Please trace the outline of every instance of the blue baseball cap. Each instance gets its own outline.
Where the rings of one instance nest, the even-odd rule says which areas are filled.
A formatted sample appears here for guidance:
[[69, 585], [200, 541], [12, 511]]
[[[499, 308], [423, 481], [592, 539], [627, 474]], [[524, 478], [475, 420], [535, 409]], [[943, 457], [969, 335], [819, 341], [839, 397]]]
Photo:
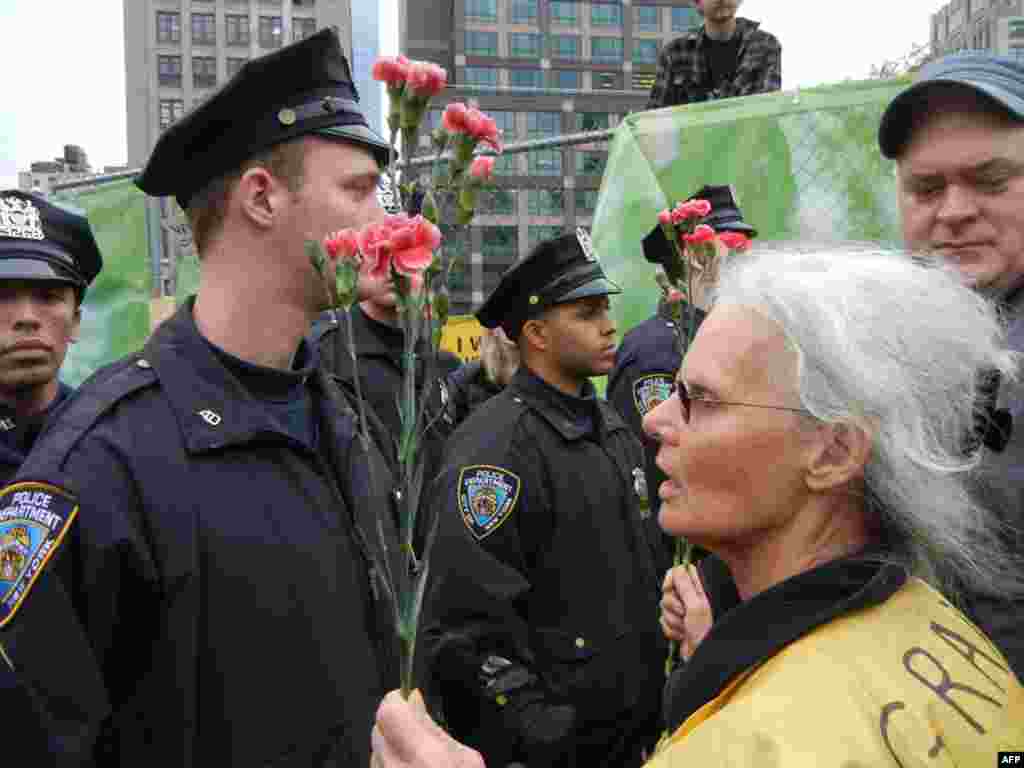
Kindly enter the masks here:
[[921, 109], [936, 88], [945, 85], [956, 85], [969, 88], [995, 104], [1016, 120], [1024, 120], [1024, 64], [1014, 59], [977, 51], [951, 54], [928, 64], [920, 72], [917, 81], [897, 96], [889, 105], [882, 117], [879, 132], [879, 143], [883, 155], [893, 160], [902, 153], [914, 128], [920, 124], [928, 113]]

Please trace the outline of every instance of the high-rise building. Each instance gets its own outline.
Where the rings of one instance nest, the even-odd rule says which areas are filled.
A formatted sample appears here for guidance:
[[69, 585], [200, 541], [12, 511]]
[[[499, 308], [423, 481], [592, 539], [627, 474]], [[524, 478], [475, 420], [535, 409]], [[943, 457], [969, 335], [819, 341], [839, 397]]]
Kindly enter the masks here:
[[143, 166], [160, 133], [232, 76], [247, 61], [305, 37], [326, 26], [336, 26], [351, 62], [351, 0], [124, 0], [128, 162], [131, 167]]
[[1024, 0], [952, 0], [931, 16], [931, 48], [936, 56], [960, 50], [985, 50], [1002, 55], [1024, 58]]
[[[498, 121], [507, 143], [615, 127], [627, 113], [644, 109], [654, 80], [659, 52], [671, 40], [703, 22], [690, 0], [399, 0], [400, 50], [411, 58], [431, 60], [448, 69], [450, 86], [425, 121], [431, 129], [438, 125], [445, 102], [474, 100]], [[479, 305], [503, 273], [538, 241], [591, 223], [608, 150], [607, 143], [541, 150], [501, 157], [496, 166], [498, 188], [483, 203], [459, 258], [465, 267], [452, 295], [455, 311], [466, 312]], [[423, 133], [418, 152], [429, 153], [429, 138]]]
[[352, 9], [352, 65], [354, 79], [359, 92], [361, 108], [372, 128], [384, 136], [381, 85], [372, 79], [372, 66], [380, 54], [381, 46], [380, 0], [356, 0]]

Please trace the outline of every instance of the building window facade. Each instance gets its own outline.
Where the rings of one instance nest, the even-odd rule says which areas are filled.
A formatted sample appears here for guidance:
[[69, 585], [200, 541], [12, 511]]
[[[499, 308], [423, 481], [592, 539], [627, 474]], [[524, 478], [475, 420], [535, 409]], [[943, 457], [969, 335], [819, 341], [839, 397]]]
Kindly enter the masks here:
[[509, 84], [513, 87], [543, 89], [543, 71], [538, 68], [511, 68], [509, 71]]
[[541, 242], [559, 237], [564, 234], [563, 226], [557, 225], [531, 225], [527, 227], [527, 233], [528, 247], [532, 249]]
[[181, 29], [180, 14], [175, 12], [156, 12], [157, 32], [157, 43], [181, 43]]
[[536, 150], [528, 153], [528, 167], [530, 175], [547, 176], [558, 176], [562, 175], [562, 151], [559, 149], [547, 149], [543, 150]]
[[509, 33], [509, 56], [515, 58], [524, 58], [539, 59], [541, 56], [541, 35], [533, 33]]
[[675, 7], [671, 9], [672, 15], [672, 32], [684, 33], [702, 24], [702, 18], [695, 8], [691, 7]]
[[577, 2], [561, 0], [552, 0], [550, 3], [550, 19], [552, 24], [559, 24], [572, 26], [576, 26], [578, 22]]
[[593, 89], [598, 90], [622, 90], [623, 86], [622, 72], [592, 72]]
[[580, 58], [581, 54], [581, 38], [577, 35], [564, 35], [558, 34], [550, 36], [550, 56], [557, 59], [576, 60]]
[[509, 22], [515, 24], [536, 24], [538, 16], [538, 0], [510, 0], [510, 9]]
[[226, 45], [241, 45], [248, 46], [251, 41], [249, 18], [247, 15], [227, 15], [225, 18]]
[[586, 132], [604, 130], [608, 130], [611, 124], [610, 122], [611, 114], [604, 112], [579, 112], [575, 114], [575, 123], [574, 127], [577, 132]]
[[623, 42], [622, 38], [601, 37], [591, 37], [592, 55], [592, 60], [601, 63], [620, 63], [623, 59]]
[[211, 87], [216, 85], [217, 75], [217, 62], [215, 57], [192, 57], [193, 85], [196, 87]]
[[549, 188], [529, 189], [527, 204], [528, 214], [536, 216], [561, 216], [564, 211], [564, 198], [562, 189]]
[[180, 87], [182, 78], [182, 57], [178, 55], [158, 55], [158, 76], [159, 84], [163, 86], [173, 86]]
[[607, 154], [601, 151], [583, 150], [577, 150], [575, 153], [575, 170], [577, 174], [592, 175], [599, 176], [603, 174], [607, 160]]
[[184, 101], [181, 99], [161, 99], [159, 103], [159, 124], [161, 131], [167, 128], [183, 116], [184, 112]]
[[582, 84], [581, 71], [573, 70], [554, 69], [550, 71], [550, 88], [558, 90], [580, 90]]
[[637, 31], [646, 32], [660, 32], [660, 6], [639, 6], [634, 9], [635, 15], [635, 27]]
[[517, 209], [516, 190], [510, 188], [500, 187], [495, 187], [490, 192], [483, 195], [481, 201], [483, 203], [481, 213], [493, 215], [516, 215]]
[[467, 20], [487, 22], [497, 22], [497, 0], [465, 0], [465, 16]]
[[216, 18], [215, 14], [200, 13], [193, 13], [191, 17], [192, 44], [212, 45], [216, 45]]
[[633, 39], [633, 54], [632, 59], [634, 63], [647, 64], [656, 64], [658, 57], [658, 41], [651, 39]]
[[496, 267], [496, 271], [499, 277], [504, 268], [517, 260], [518, 252], [518, 228], [514, 226], [491, 226], [482, 228], [482, 249], [485, 256], [484, 260], [485, 270], [490, 266]]
[[516, 114], [514, 111], [502, 110], [487, 110], [488, 114], [494, 119], [505, 140], [509, 138], [518, 135], [515, 118]]
[[313, 18], [293, 18], [292, 23], [293, 37], [293, 41], [298, 41], [313, 35], [317, 30], [316, 20]]
[[468, 66], [464, 68], [464, 81], [466, 85], [496, 87], [498, 83], [498, 68], [489, 67]]
[[509, 176], [518, 175], [520, 172], [519, 154], [503, 154], [496, 159], [493, 171], [495, 175], [504, 176]]
[[477, 56], [491, 56], [493, 57], [498, 55], [498, 39], [497, 32], [493, 32], [466, 30], [464, 36], [464, 51], [466, 55]]
[[537, 112], [532, 111], [526, 113], [527, 117], [527, 139], [533, 139], [546, 138], [558, 136], [561, 132], [561, 113], [553, 111]]
[[591, 26], [622, 26], [622, 6], [617, 3], [592, 3], [591, 8]]
[[577, 215], [592, 215], [596, 209], [596, 205], [598, 197], [598, 190], [594, 189], [575, 189], [575, 210]]
[[282, 46], [283, 31], [282, 18], [278, 16], [263, 16], [259, 18], [259, 42], [261, 47], [268, 48], [276, 48]]
[[226, 61], [226, 69], [227, 77], [230, 78], [234, 76], [245, 64], [249, 60], [246, 58], [228, 58]]

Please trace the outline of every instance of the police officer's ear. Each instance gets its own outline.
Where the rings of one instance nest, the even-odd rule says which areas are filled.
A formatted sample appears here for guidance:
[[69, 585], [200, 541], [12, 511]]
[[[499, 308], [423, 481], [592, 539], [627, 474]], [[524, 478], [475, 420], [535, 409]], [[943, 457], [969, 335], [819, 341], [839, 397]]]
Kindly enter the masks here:
[[540, 351], [546, 351], [551, 347], [552, 341], [550, 325], [546, 322], [545, 315], [527, 320], [522, 329], [520, 339], [525, 340], [530, 348]]
[[239, 211], [252, 224], [266, 230], [272, 226], [277, 215], [291, 199], [292, 195], [283, 180], [277, 178], [266, 168], [258, 164], [245, 170], [231, 192], [232, 201], [228, 205]]

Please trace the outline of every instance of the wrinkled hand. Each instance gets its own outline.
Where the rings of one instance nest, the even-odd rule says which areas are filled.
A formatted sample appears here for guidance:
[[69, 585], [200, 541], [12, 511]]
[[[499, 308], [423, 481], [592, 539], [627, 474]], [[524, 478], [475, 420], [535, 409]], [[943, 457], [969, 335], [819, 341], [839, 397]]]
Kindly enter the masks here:
[[377, 711], [376, 723], [371, 736], [372, 749], [371, 768], [485, 768], [484, 760], [477, 752], [456, 741], [431, 719], [419, 691], [414, 691], [409, 701], [404, 701], [399, 691], [392, 691], [385, 697]]
[[666, 637], [679, 643], [680, 653], [684, 660], [688, 660], [710, 629], [712, 622], [712, 611], [695, 565], [684, 566], [680, 565], [668, 570], [663, 583], [663, 596], [661, 602], [662, 613], [660, 623]]

